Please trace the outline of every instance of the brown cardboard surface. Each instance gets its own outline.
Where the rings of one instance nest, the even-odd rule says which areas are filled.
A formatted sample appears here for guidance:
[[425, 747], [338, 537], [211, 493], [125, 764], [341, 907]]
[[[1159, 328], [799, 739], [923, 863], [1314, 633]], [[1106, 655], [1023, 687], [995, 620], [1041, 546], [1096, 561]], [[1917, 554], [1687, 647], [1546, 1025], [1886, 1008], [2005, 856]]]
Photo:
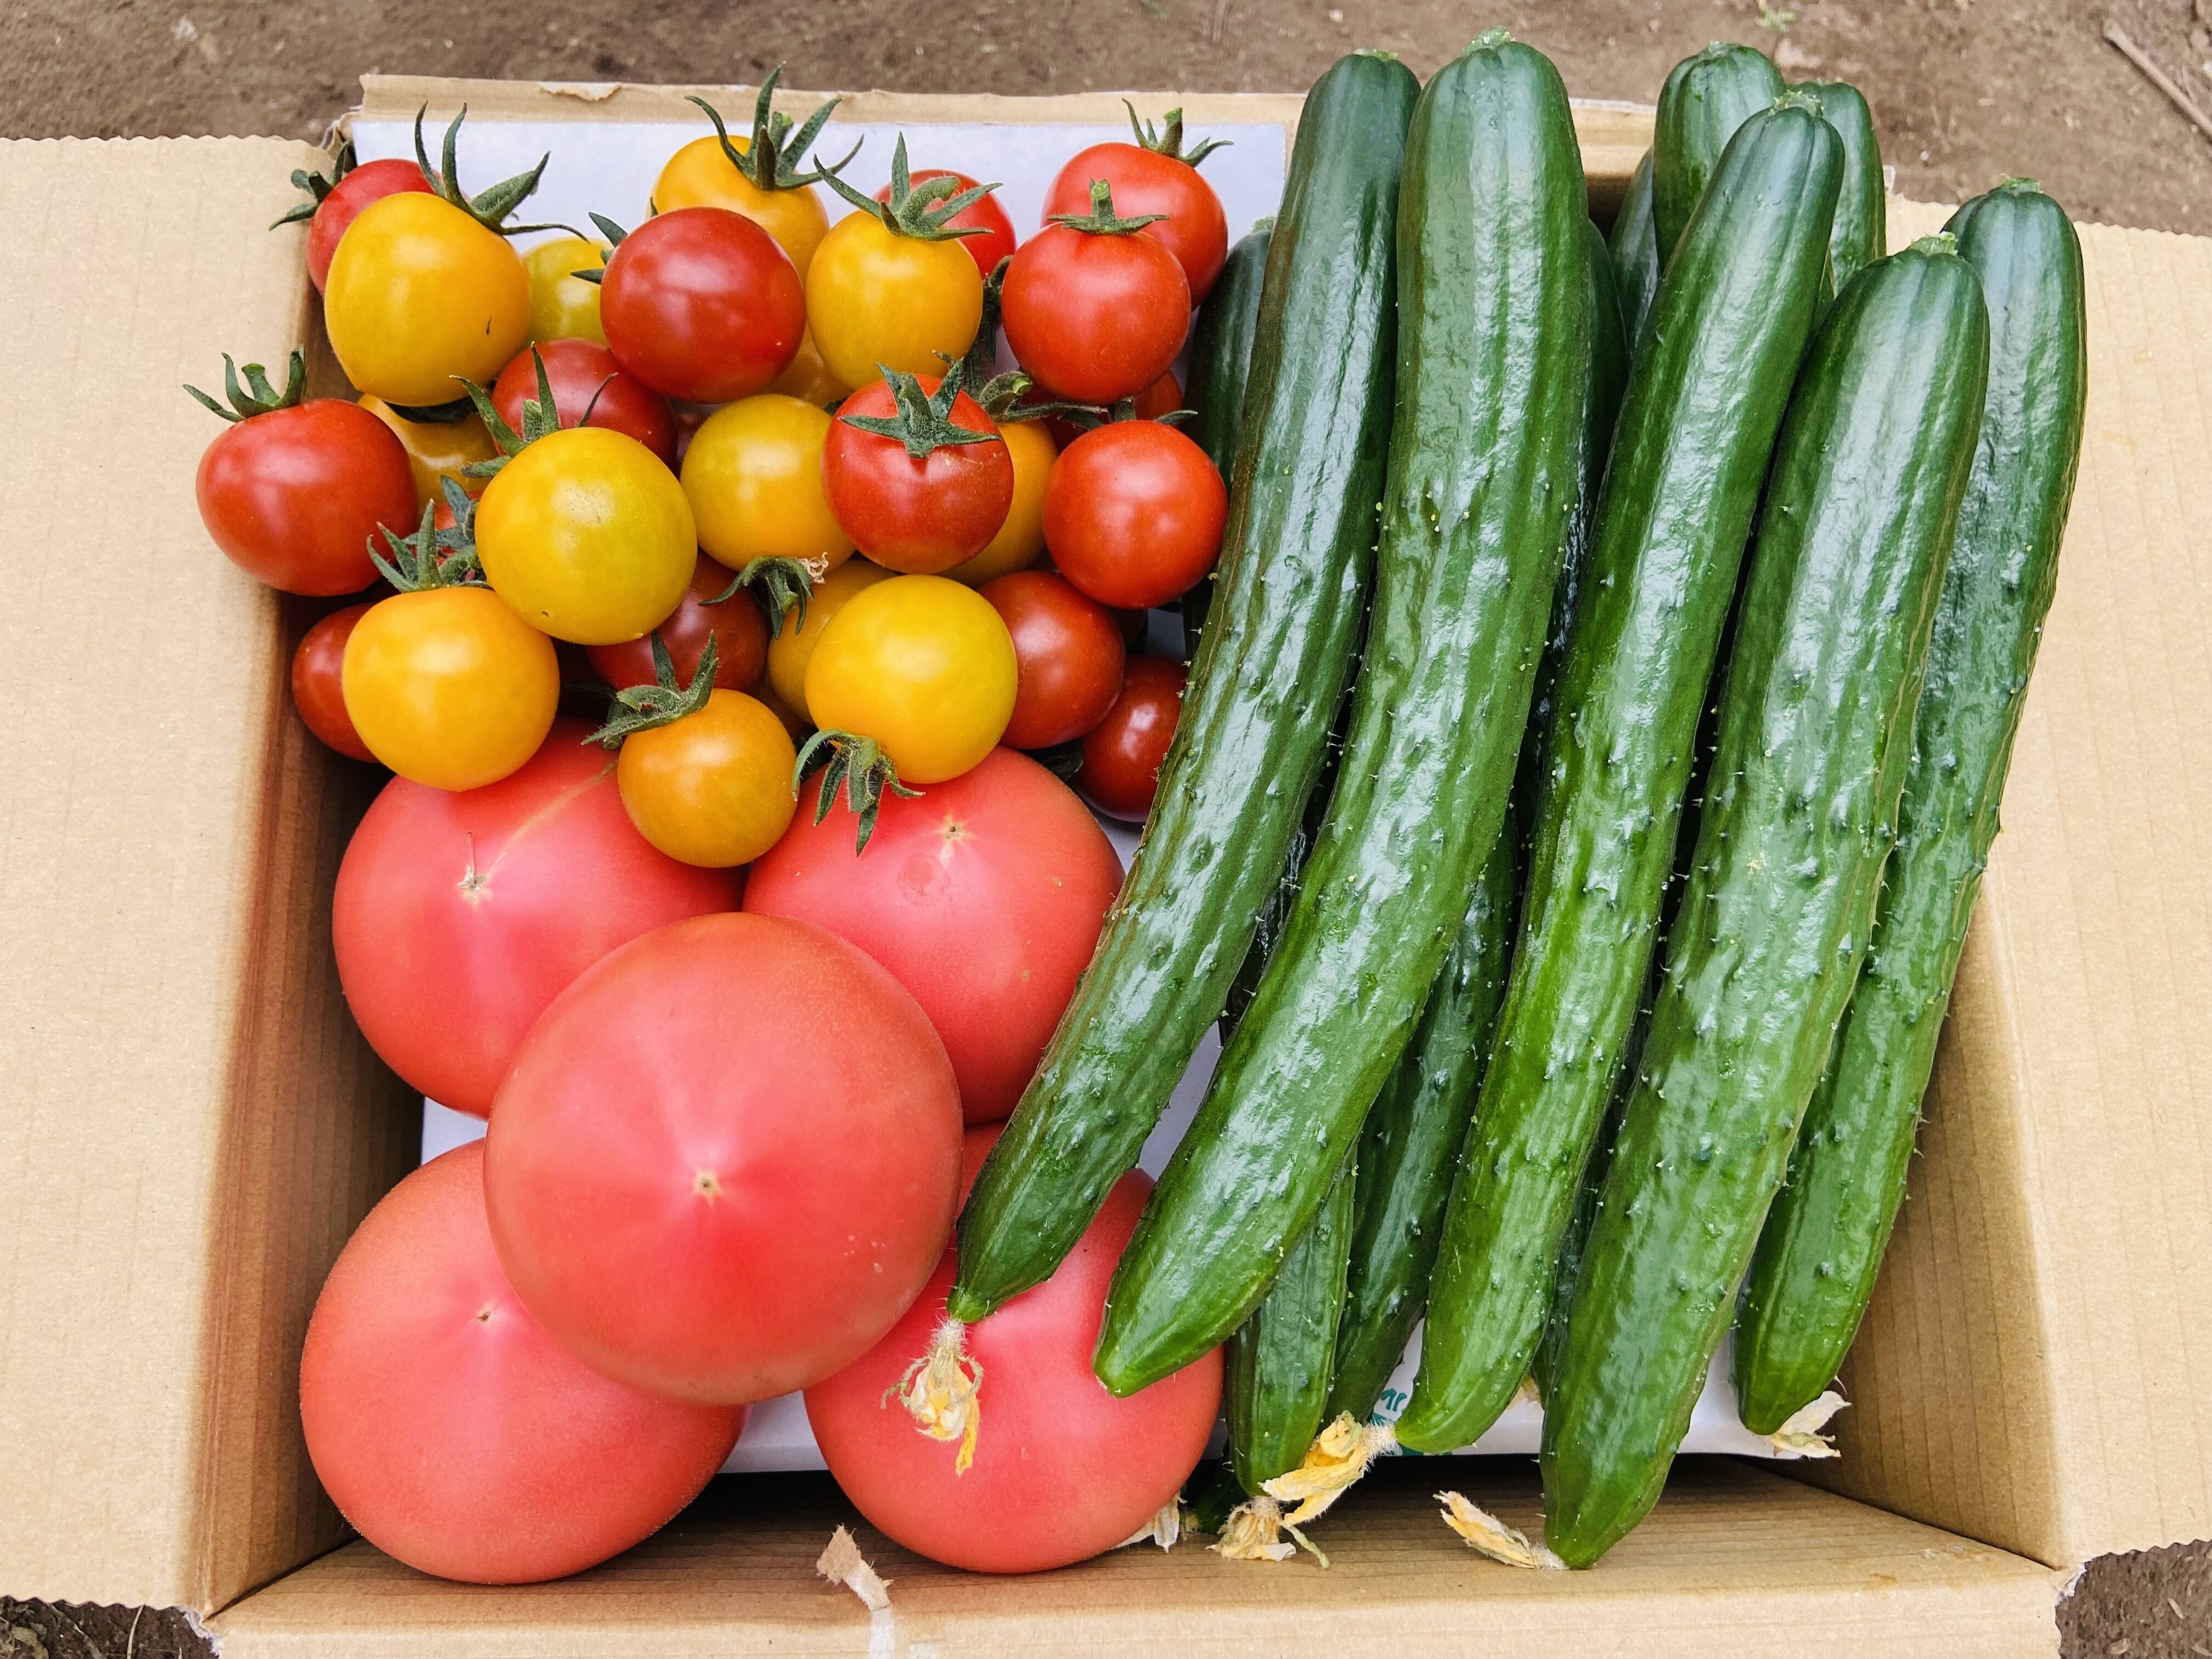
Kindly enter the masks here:
[[0, 417], [0, 644], [22, 712], [0, 734], [0, 1103], [8, 1157], [0, 1188], [0, 1587], [58, 1599], [216, 1606], [341, 1536], [299, 1447], [293, 1364], [312, 1295], [352, 1222], [410, 1161], [397, 1090], [355, 1036], [330, 969], [326, 897], [345, 832], [362, 805], [360, 778], [307, 738], [288, 708], [288, 613], [208, 543], [192, 500], [194, 465], [218, 424], [178, 390], [182, 380], [219, 387], [223, 349], [280, 366], [307, 315], [298, 232], [266, 233], [292, 197], [287, 174], [318, 154], [296, 142], [0, 143], [0, 212], [30, 250], [0, 272], [0, 373], [11, 392]]
[[[1517, 1571], [1483, 1561], [1443, 1528], [1430, 1492], [1446, 1478], [1516, 1525], [1537, 1524], [1535, 1473], [1525, 1460], [1405, 1461], [1381, 1465], [1353, 1500], [1313, 1530], [1334, 1565], [1232, 1563], [1188, 1542], [1165, 1554], [1148, 1544], [1055, 1573], [996, 1580], [957, 1573], [899, 1549], [857, 1520], [823, 1476], [729, 1478], [659, 1537], [606, 1566], [560, 1584], [507, 1589], [465, 1589], [423, 1578], [359, 1543], [316, 1561], [213, 1621], [227, 1659], [596, 1658], [611, 1652], [686, 1659], [753, 1655], [1192, 1655], [1471, 1653], [1551, 1659], [1622, 1652], [1797, 1659], [2056, 1654], [2055, 1583], [2033, 1564], [1725, 1459], [1688, 1460], [1651, 1519], [1589, 1574]], [[865, 1556], [890, 1582], [890, 1621], [877, 1632], [857, 1598], [814, 1575], [814, 1560], [839, 1522], [853, 1525]]]

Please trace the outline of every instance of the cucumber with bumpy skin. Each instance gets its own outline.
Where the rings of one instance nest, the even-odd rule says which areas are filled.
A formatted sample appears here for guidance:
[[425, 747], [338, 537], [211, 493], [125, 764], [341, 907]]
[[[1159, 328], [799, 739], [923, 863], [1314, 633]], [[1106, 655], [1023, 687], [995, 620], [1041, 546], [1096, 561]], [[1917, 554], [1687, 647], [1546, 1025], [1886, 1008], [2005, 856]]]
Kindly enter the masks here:
[[1263, 1483], [1298, 1467], [1330, 1413], [1326, 1408], [1330, 1395], [1335, 1348], [1345, 1299], [1348, 1255], [1358, 1178], [1355, 1160], [1347, 1160], [1305, 1234], [1287, 1256], [1264, 1299], [1228, 1340], [1224, 1358], [1224, 1389], [1231, 1465], [1246, 1493], [1258, 1494]]
[[1638, 341], [1660, 281], [1661, 263], [1653, 218], [1652, 155], [1648, 150], [1638, 164], [1615, 218], [1608, 245], [1626, 337], [1632, 350]]
[[1823, 114], [1843, 140], [1844, 160], [1844, 182], [1831, 235], [1831, 256], [1834, 283], [1838, 290], [1859, 269], [1886, 255], [1886, 188], [1879, 146], [1867, 100], [1854, 85], [1841, 82], [1799, 83], [1819, 98]]
[[1928, 642], [1981, 416], [1988, 357], [1988, 325], [1975, 272], [1938, 236], [1863, 270], [1829, 312], [1797, 380], [1767, 489], [1721, 702], [1720, 734], [1688, 886], [1673, 929], [1644, 1054], [1589, 1243], [1543, 1426], [1547, 1546], [1571, 1566], [1589, 1566], [1650, 1510], [1686, 1426], [1865, 951], [1907, 768]]
[[1736, 130], [1753, 115], [1771, 106], [1785, 90], [1780, 72], [1765, 55], [1747, 46], [1717, 42], [1677, 64], [1667, 76], [1659, 98], [1652, 153], [1653, 222], [1659, 264], [1664, 270]]
[[1918, 1115], [1980, 878], [1998, 827], [1998, 807], [2045, 617], [2050, 605], [2081, 443], [2087, 373], [2082, 266], [2078, 240], [2063, 210], [2027, 180], [2014, 180], [1964, 205], [1951, 222], [1962, 258], [1979, 274], [1990, 319], [1990, 369], [1978, 444], [1935, 624], [1893, 855], [1869, 956], [1755, 1256], [1734, 1352], [1740, 1412], [1747, 1427], [1768, 1434], [1824, 1390], [1843, 1360], [1869, 1301], [1905, 1189]]
[[[1273, 222], [1267, 217], [1231, 247], [1215, 286], [1196, 313], [1190, 334], [1185, 403], [1195, 412], [1183, 428], [1214, 462], [1224, 482], [1234, 487], [1234, 460]], [[1187, 657], [1194, 657], [1211, 601], [1214, 579], [1212, 573], [1182, 599]]]

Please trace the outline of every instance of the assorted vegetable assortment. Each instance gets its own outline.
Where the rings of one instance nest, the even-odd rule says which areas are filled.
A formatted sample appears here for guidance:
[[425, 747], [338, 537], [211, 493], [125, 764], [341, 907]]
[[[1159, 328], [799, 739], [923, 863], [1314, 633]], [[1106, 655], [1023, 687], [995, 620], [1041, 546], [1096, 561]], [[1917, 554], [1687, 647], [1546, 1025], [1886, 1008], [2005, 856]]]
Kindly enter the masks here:
[[[2083, 424], [2081, 254], [2063, 210], [2024, 179], [1967, 204], [1943, 234], [1887, 254], [1881, 164], [1865, 98], [1719, 44], [1678, 64], [1609, 240], [1592, 218], [1565, 89], [1547, 58], [1493, 29], [1424, 83], [1386, 52], [1346, 56], [1309, 94], [1274, 218], [1232, 225], [1176, 110], [1069, 157], [1022, 229], [997, 189], [895, 141], [873, 197], [826, 143], [835, 99], [793, 122], [768, 78], [741, 132], [708, 103], [634, 227], [516, 224], [550, 164], [465, 195], [462, 117], [413, 157], [299, 175], [308, 270], [352, 404], [228, 362], [197, 494], [212, 540], [251, 576], [308, 600], [291, 675], [301, 720], [335, 752], [391, 770], [338, 871], [332, 933], [343, 990], [372, 1047], [411, 1086], [489, 1127], [392, 1191], [338, 1259], [309, 1327], [300, 1382], [310, 1455], [331, 1495], [369, 1540], [427, 1572], [505, 1583], [575, 1572], [649, 1535], [720, 1466], [754, 1401], [799, 1392], [829, 1468], [869, 1521], [910, 1548], [981, 1572], [1036, 1571], [1198, 1526], [1230, 1560], [1285, 1560], [1379, 1454], [1464, 1446], [1540, 1380], [1548, 1559], [1589, 1566], [1650, 1509], [1729, 1327], [1744, 1425], [1802, 1442], [1865, 1309], [1888, 1236], [2055, 575]], [[1215, 1020], [1224, 1053], [1156, 1188], [1133, 1166]], [[1445, 1492], [1447, 1523], [1503, 1560], [1547, 1555]], [[1098, 817], [1144, 824], [1127, 877]], [[1224, 1409], [1226, 1461], [1193, 1478]], [[1385, 1389], [1413, 1339], [1411, 1399]]]

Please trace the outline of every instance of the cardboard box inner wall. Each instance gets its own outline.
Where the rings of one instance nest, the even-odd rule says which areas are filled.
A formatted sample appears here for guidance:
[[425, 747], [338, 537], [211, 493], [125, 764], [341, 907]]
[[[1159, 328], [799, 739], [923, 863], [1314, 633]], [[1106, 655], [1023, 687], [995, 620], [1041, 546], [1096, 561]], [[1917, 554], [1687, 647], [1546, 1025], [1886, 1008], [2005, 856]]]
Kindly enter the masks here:
[[[345, 1538], [300, 1448], [294, 1376], [307, 1310], [350, 1226], [411, 1162], [416, 1103], [365, 1051], [338, 997], [326, 930], [331, 872], [368, 786], [308, 739], [286, 706], [289, 645], [310, 613], [260, 590], [207, 544], [190, 483], [213, 425], [176, 387], [218, 377], [222, 351], [274, 364], [315, 331], [296, 229], [268, 234], [312, 149], [272, 139], [0, 143], [0, 205], [29, 250], [3, 273], [9, 428], [0, 441], [0, 640], [29, 714], [7, 726], [0, 828], [0, 1118], [10, 1160], [0, 1188], [0, 1591], [60, 1599], [230, 1607], [216, 1623], [228, 1652], [601, 1653], [613, 1628], [638, 1652], [885, 1652], [858, 1601], [811, 1578], [810, 1562], [844, 1506], [820, 1480], [726, 1481], [659, 1540], [579, 1580], [528, 1592], [471, 1590], [418, 1577]], [[1653, 1522], [1591, 1575], [1516, 1574], [1476, 1561], [1433, 1520], [1419, 1463], [1401, 1464], [1330, 1522], [1331, 1572], [1232, 1569], [1203, 1552], [1134, 1553], [1018, 1583], [950, 1575], [861, 1534], [894, 1584], [901, 1632], [960, 1652], [1324, 1644], [1352, 1653], [1478, 1632], [1502, 1651], [1609, 1651], [1632, 1629], [1647, 1647], [1782, 1652], [2052, 1650], [2051, 1573], [2094, 1554], [2212, 1534], [2212, 899], [2204, 760], [2212, 759], [2212, 529], [2191, 494], [2212, 436], [2212, 242], [2085, 227], [2093, 370], [2080, 494], [1993, 863], [1959, 984], [1905, 1220], [1845, 1380], [1841, 1460], [1796, 1469], [1835, 1490], [1729, 1463], [1686, 1463]], [[495, 120], [688, 120], [680, 91], [372, 81], [369, 109]], [[853, 117], [905, 124], [1115, 120], [1115, 99], [942, 99], [870, 94]], [[1648, 111], [1580, 109], [1595, 203], [1608, 209], [1649, 137]], [[1188, 97], [1190, 123], [1295, 119], [1295, 98]], [[1534, 1518], [1532, 1469], [1452, 1469], [1516, 1521]], [[1938, 226], [1948, 211], [1894, 203], [1892, 246]]]

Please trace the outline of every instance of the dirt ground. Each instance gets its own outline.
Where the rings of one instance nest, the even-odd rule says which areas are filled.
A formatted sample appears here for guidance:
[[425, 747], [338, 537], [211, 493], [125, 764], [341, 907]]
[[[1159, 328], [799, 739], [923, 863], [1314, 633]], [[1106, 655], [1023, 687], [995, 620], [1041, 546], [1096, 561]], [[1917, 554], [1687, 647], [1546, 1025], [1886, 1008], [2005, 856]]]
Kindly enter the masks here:
[[[1454, 0], [972, 0], [948, 13], [906, 0], [844, 0], [832, 7], [696, 0], [536, 0], [536, 3], [210, 0], [8, 0], [0, 16], [0, 136], [323, 132], [368, 70], [572, 80], [753, 81], [780, 60], [799, 86], [1034, 93], [1103, 88], [1300, 89], [1336, 56], [1356, 45], [1391, 48], [1425, 74], [1493, 22], [1549, 52], [1577, 95], [1650, 100], [1672, 62], [1716, 37], [1748, 41], [1773, 53], [1793, 78], [1850, 78], [1868, 92], [1902, 193], [1954, 202], [2013, 173], [2037, 177], [2081, 219], [2212, 234], [2212, 145], [2101, 36], [2116, 22], [2201, 106], [2212, 106], [2212, 0], [1507, 0], [1472, 9]], [[2191, 1546], [2094, 1562], [2060, 1613], [2065, 1654], [2212, 1658], [2212, 1547]], [[58, 1609], [0, 1599], [0, 1659], [70, 1659], [205, 1651], [180, 1618], [97, 1609]]]

